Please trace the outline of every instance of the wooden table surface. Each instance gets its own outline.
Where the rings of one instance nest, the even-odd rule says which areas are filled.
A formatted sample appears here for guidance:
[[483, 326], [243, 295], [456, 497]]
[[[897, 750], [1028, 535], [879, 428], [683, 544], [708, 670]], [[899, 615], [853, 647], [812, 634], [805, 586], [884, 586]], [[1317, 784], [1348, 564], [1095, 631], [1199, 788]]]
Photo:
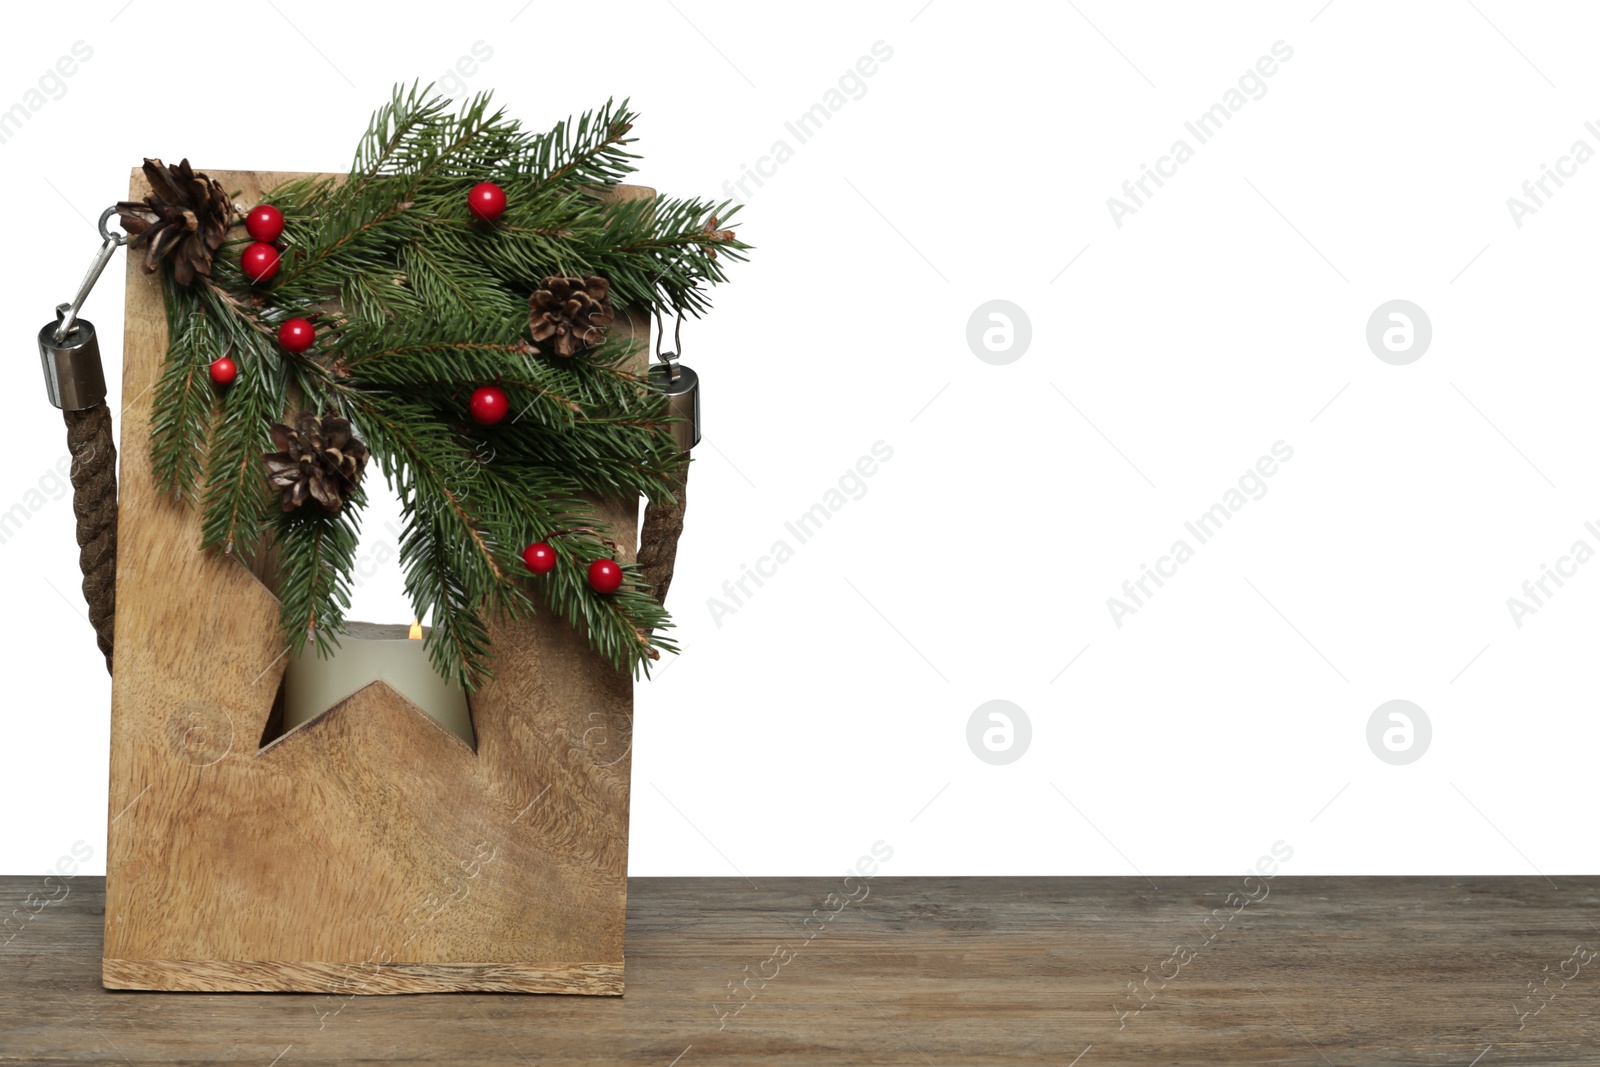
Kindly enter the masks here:
[[1279, 876], [1267, 884], [1226, 877], [1140, 878], [874, 878], [863, 901], [858, 883], [808, 878], [655, 878], [630, 880], [625, 997], [456, 994], [357, 997], [109, 992], [100, 987], [103, 880], [75, 877], [57, 904], [58, 882], [33, 876], [0, 878], [0, 915], [10, 915], [0, 942], [0, 1064], [486, 1064], [520, 1067], [571, 1064], [1058, 1065], [1164, 1064], [1429, 1065], [1600, 1065], [1600, 878], [1339, 878]]

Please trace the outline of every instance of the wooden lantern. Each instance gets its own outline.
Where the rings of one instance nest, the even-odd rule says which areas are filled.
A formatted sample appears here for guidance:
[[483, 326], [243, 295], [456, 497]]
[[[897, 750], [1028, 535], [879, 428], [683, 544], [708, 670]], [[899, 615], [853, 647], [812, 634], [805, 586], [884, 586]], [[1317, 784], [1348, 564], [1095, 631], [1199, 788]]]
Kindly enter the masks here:
[[[472, 990], [622, 994], [633, 683], [590, 649], [580, 633], [548, 612], [523, 625], [492, 624], [493, 678], [470, 700], [476, 749], [457, 739], [384, 683], [373, 683], [305, 725], [263, 746], [286, 663], [271, 585], [234, 561], [201, 551], [198, 509], [158, 493], [150, 466], [149, 419], [168, 338], [159, 276], [144, 276], [129, 256], [124, 357], [120, 495], [103, 982], [109, 988], [205, 991], [296, 991], [344, 994]], [[293, 174], [210, 171], [247, 208]], [[600, 502], [623, 559], [632, 561], [639, 513], [636, 500]], [[633, 314], [639, 366], [648, 350], [648, 320]], [[129, 200], [149, 193], [142, 172], [135, 170]], [[617, 196], [649, 197], [652, 190], [620, 186]]]

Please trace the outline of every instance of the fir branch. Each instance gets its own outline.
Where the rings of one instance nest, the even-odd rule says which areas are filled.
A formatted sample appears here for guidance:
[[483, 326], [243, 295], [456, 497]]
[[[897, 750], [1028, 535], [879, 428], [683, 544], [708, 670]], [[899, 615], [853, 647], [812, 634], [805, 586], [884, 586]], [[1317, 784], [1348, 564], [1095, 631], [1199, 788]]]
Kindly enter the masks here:
[[375, 112], [362, 139], [358, 145], [350, 172], [357, 179], [349, 194], [357, 198], [373, 178], [383, 173], [404, 144], [443, 113], [449, 102], [443, 97], [426, 97], [433, 85], [419, 90], [415, 81], [409, 91], [403, 91], [401, 86], [396, 86], [390, 102]]
[[431, 616], [432, 625], [425, 641], [431, 664], [442, 676], [455, 682], [470, 693], [494, 676], [488, 663], [490, 640], [487, 625], [473, 607], [470, 596], [462, 582], [448, 536], [424, 514], [408, 510], [408, 523], [401, 537], [400, 560], [406, 576], [406, 591], [420, 617]]
[[622, 564], [624, 585], [601, 605], [588, 585], [587, 570], [593, 561], [603, 557], [614, 558], [612, 548], [593, 535], [587, 538], [558, 537], [550, 541], [557, 554], [557, 564], [540, 585], [540, 599], [568, 623], [586, 634], [592, 647], [612, 663], [633, 663], [636, 674], [645, 673], [662, 651], [678, 653], [678, 645], [663, 632], [673, 626], [664, 608], [651, 594], [636, 564]]
[[625, 98], [619, 105], [609, 101], [597, 111], [584, 113], [575, 124], [569, 120], [558, 123], [547, 135], [537, 138], [530, 160], [532, 173], [539, 181], [554, 182], [574, 181], [582, 185], [607, 187], [618, 183], [635, 169], [627, 161], [639, 157], [622, 149], [636, 139], [627, 137], [636, 118]]
[[644, 493], [654, 498], [662, 488], [664, 475], [678, 469], [682, 461], [665, 417], [665, 399], [638, 378], [601, 361], [632, 350], [629, 342], [613, 343], [591, 358], [552, 360], [537, 358], [526, 341], [511, 345], [430, 341], [414, 330], [399, 338], [357, 327], [344, 331], [335, 354], [353, 387], [407, 396], [442, 410], [462, 406], [460, 382], [497, 381], [507, 393], [514, 416], [507, 424], [482, 431], [485, 439], [505, 459], [555, 467], [567, 472], [582, 489], [600, 493]]
[[192, 291], [173, 285], [163, 287], [169, 334], [169, 353], [156, 387], [151, 422], [152, 472], [161, 491], [192, 498], [204, 468], [205, 446], [214, 398], [208, 367], [220, 351], [225, 352], [211, 319], [200, 312]]
[[203, 497], [202, 546], [240, 554], [240, 559], [252, 559], [264, 529], [268, 490], [260, 460], [269, 443], [268, 429], [283, 414], [284, 376], [277, 354], [269, 349], [261, 334], [247, 324], [231, 305], [209, 290], [202, 290], [201, 299], [234, 350], [239, 373], [224, 395], [221, 414], [215, 421], [207, 449], [208, 463]]
[[[509, 322], [516, 328], [527, 315], [526, 302], [508, 291], [473, 258], [438, 242], [415, 240], [397, 252], [401, 283], [396, 286], [395, 301], [410, 303], [414, 312], [427, 314], [432, 321], [461, 319], [483, 323]], [[492, 331], [495, 335], [504, 336], [506, 331]]]
[[[432, 472], [450, 469], [449, 456], [462, 456], [460, 441], [415, 403], [371, 393], [357, 393], [352, 401], [359, 409], [356, 418], [400, 498], [408, 519], [405, 541], [415, 548], [402, 554], [409, 583], [426, 595], [412, 597], [419, 614], [442, 607], [458, 616], [429, 650], [436, 663], [472, 688], [484, 675], [484, 658], [464, 640], [477, 631], [471, 606], [481, 604], [484, 612], [520, 618], [536, 610], [519, 557], [522, 546], [564, 530], [585, 529], [585, 537], [559, 537], [564, 549], [577, 546], [583, 569], [558, 579], [546, 574], [539, 584], [543, 598], [587, 633], [591, 644], [617, 668], [641, 667], [671, 643], [641, 632], [666, 628], [666, 613], [653, 598], [619, 594], [604, 598], [587, 586], [587, 564], [610, 553], [607, 530], [580, 496], [580, 487], [553, 469], [524, 464], [481, 463], [457, 486], [436, 478]], [[446, 583], [437, 569], [441, 560], [452, 560], [459, 583]], [[451, 633], [463, 638], [456, 647], [443, 643]], [[465, 601], [452, 596], [458, 585]]]
[[[670, 622], [630, 564], [619, 592], [601, 597], [586, 582], [589, 562], [617, 553], [586, 494], [670, 496], [668, 479], [686, 461], [673, 444], [662, 398], [623, 366], [638, 342], [621, 336], [570, 359], [554, 359], [530, 345], [527, 296], [549, 276], [601, 274], [618, 305], [699, 314], [708, 307], [708, 291], [749, 246], [712, 231], [736, 214], [728, 205], [693, 199], [611, 200], [607, 191], [632, 171], [633, 114], [626, 101], [608, 104], [541, 133], [529, 132], [481, 93], [453, 111], [445, 98], [415, 84], [397, 87], [367, 125], [346, 178], [295, 178], [266, 194], [287, 220], [284, 266], [268, 288], [247, 285], [231, 244], [219, 252], [211, 277], [192, 291], [178, 292], [166, 274], [171, 342], [151, 424], [155, 467], [165, 487], [201, 496], [203, 544], [248, 557], [269, 533], [280, 546], [279, 581], [285, 635], [297, 651], [313, 633], [322, 652], [338, 638], [353, 573], [360, 492], [336, 518], [276, 514], [260, 465], [269, 425], [297, 407], [350, 417], [405, 510], [400, 559], [416, 614], [433, 616], [427, 647], [434, 666], [470, 690], [492, 677], [488, 618], [549, 610], [584, 630], [591, 646], [615, 666], [640, 671], [673, 643], [661, 634]], [[470, 389], [492, 381], [506, 390], [517, 416], [495, 427], [474, 427], [463, 418]], [[464, 192], [484, 179], [504, 188], [511, 206], [494, 226], [471, 217]], [[305, 355], [291, 356], [276, 343], [277, 324], [294, 313], [317, 320], [318, 345]], [[558, 550], [556, 570], [533, 581], [518, 557], [525, 544], [548, 537]], [[225, 351], [239, 363], [239, 375], [218, 404], [203, 373]]]
[[365, 493], [358, 487], [346, 497], [346, 505], [337, 517], [303, 511], [279, 512], [273, 526], [278, 553], [276, 559], [282, 630], [292, 653], [298, 655], [309, 637], [313, 639], [319, 656], [329, 656], [343, 628], [359, 541], [359, 508], [365, 504]]
[[470, 692], [493, 674], [488, 667], [487, 629], [477, 605], [492, 604], [515, 615], [526, 615], [532, 607], [521, 584], [511, 578], [508, 564], [485, 539], [479, 519], [447, 481], [444, 472], [459, 468], [463, 449], [441, 423], [404, 401], [347, 389], [344, 395], [354, 409], [355, 421], [401, 502], [406, 524], [401, 540], [401, 564], [406, 574], [406, 588], [419, 618], [432, 614], [433, 628], [427, 639], [430, 660], [443, 675], [456, 680]]

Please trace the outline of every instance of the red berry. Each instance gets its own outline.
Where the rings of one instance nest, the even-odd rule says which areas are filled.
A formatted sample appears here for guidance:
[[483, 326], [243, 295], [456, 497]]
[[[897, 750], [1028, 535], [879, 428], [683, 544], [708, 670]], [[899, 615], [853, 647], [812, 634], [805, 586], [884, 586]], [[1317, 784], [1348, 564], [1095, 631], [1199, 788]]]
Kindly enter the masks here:
[[591, 563], [588, 572], [589, 582], [596, 592], [606, 595], [614, 593], [621, 587], [623, 574], [619, 565], [612, 559], [599, 559]]
[[267, 281], [274, 277], [278, 271], [280, 263], [280, 253], [274, 246], [268, 243], [258, 241], [247, 246], [241, 256], [241, 267], [247, 279], [251, 282], [257, 284]]
[[270, 205], [262, 204], [249, 211], [246, 221], [247, 231], [254, 241], [269, 243], [276, 241], [284, 229], [284, 218], [280, 210]]
[[315, 339], [315, 331], [311, 323], [303, 318], [293, 318], [284, 322], [280, 327], [278, 333], [280, 344], [288, 351], [296, 354], [303, 353], [311, 347]]
[[548, 543], [541, 541], [527, 547], [523, 554], [524, 561], [528, 568], [536, 575], [542, 575], [551, 571], [556, 566], [556, 555], [553, 549]]
[[469, 208], [474, 215], [487, 222], [494, 222], [504, 213], [507, 203], [506, 193], [497, 185], [490, 182], [480, 182], [469, 191], [468, 204]]
[[481, 386], [474, 391], [470, 400], [470, 413], [473, 419], [481, 424], [491, 425], [502, 421], [508, 412], [509, 404], [505, 392], [497, 386]]
[[209, 375], [214, 382], [220, 385], [228, 385], [236, 378], [238, 369], [234, 359], [224, 356], [212, 362], [209, 367]]

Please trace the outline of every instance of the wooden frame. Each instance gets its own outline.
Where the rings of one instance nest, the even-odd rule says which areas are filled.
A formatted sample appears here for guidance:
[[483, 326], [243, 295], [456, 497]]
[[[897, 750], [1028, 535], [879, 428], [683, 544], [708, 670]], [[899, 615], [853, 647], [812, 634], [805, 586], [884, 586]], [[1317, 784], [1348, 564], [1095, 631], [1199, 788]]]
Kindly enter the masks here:
[[[564, 622], [547, 614], [527, 624], [493, 628], [496, 678], [472, 697], [475, 752], [380, 682], [264, 748], [260, 744], [285, 666], [276, 601], [267, 584], [233, 561], [200, 551], [197, 509], [158, 494], [150, 470], [149, 419], [168, 338], [158, 277], [143, 275], [130, 255], [124, 357], [118, 561], [103, 982], [108, 988], [386, 993], [465, 990], [615, 994], [622, 993], [633, 686]], [[246, 208], [291, 174], [209, 171]], [[639, 508], [636, 500], [603, 503], [623, 558], [632, 560]], [[648, 350], [648, 320], [630, 315], [641, 364]], [[130, 200], [149, 193], [142, 174], [133, 171]], [[622, 187], [618, 196], [649, 197], [652, 190]]]

